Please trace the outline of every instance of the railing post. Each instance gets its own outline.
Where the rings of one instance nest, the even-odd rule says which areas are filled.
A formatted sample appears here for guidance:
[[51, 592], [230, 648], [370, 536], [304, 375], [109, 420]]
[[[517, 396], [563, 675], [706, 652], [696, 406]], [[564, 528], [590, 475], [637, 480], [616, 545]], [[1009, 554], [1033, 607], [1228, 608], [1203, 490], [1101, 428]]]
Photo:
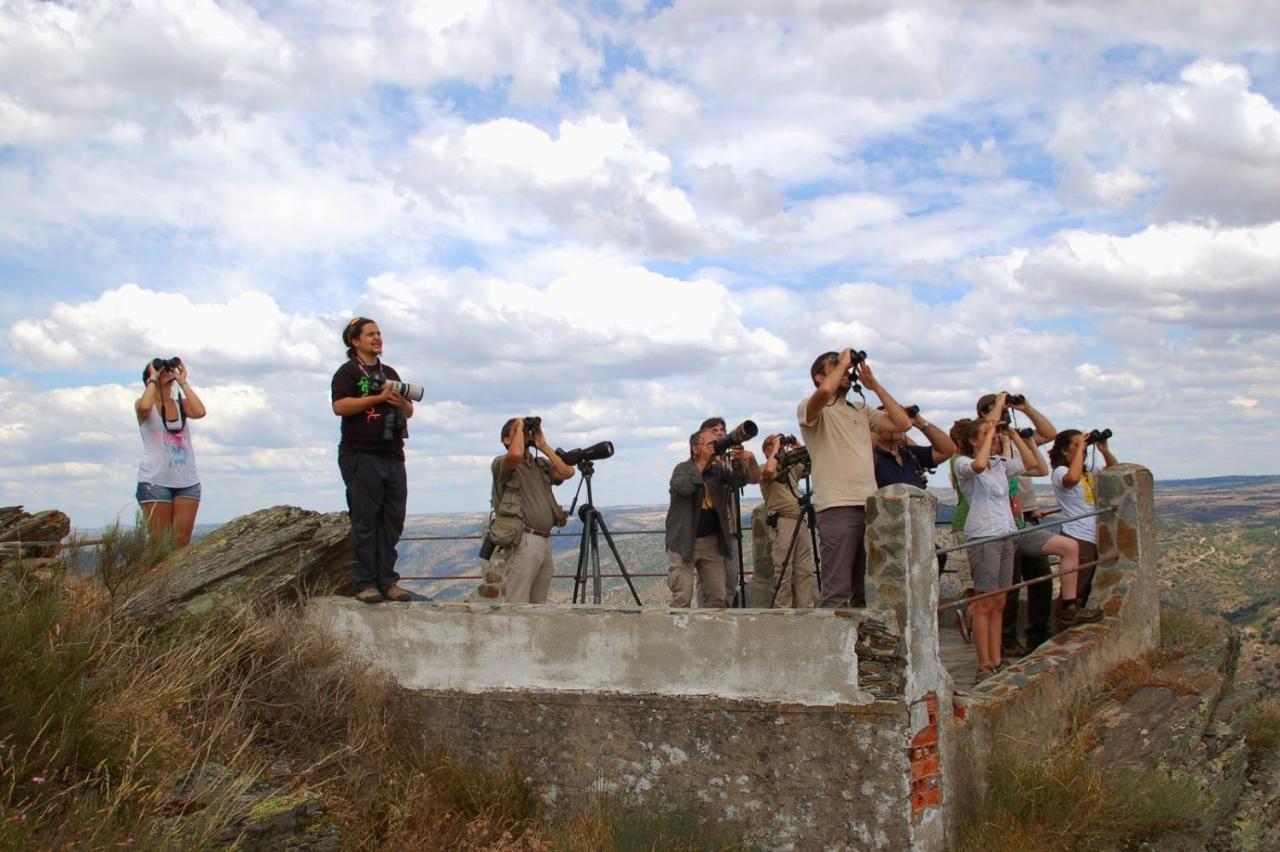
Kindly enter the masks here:
[[867, 566], [866, 589], [868, 608], [887, 611], [902, 637], [902, 653], [906, 661], [905, 696], [909, 702], [919, 700], [936, 688], [943, 671], [939, 657], [937, 620], [938, 592], [937, 560], [934, 551], [934, 529], [937, 501], [930, 493], [912, 486], [892, 485], [878, 491], [867, 503]]
[[750, 567], [752, 574], [748, 586], [748, 606], [756, 608], [768, 608], [772, 604], [774, 583], [776, 579], [772, 562], [770, 532], [767, 522], [767, 507], [762, 503], [754, 508], [751, 515], [751, 527], [746, 531], [749, 535], [752, 556]]
[[1153, 475], [1144, 467], [1133, 464], [1118, 464], [1096, 474], [1096, 505], [1098, 509], [1110, 508], [1115, 510], [1099, 516], [1097, 526], [1099, 559], [1118, 557], [1116, 561], [1098, 567], [1095, 572], [1089, 605], [1101, 607], [1106, 616], [1118, 616], [1127, 621], [1137, 619], [1153, 641], [1158, 636], [1159, 606], [1156, 571], [1157, 539]]

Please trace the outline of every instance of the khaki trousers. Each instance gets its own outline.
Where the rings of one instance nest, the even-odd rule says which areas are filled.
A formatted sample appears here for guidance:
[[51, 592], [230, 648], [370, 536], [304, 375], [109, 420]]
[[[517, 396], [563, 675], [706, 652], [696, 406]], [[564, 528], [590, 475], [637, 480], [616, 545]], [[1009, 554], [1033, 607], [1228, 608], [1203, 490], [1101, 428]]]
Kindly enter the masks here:
[[711, 608], [723, 608], [727, 605], [725, 585], [724, 563], [718, 547], [718, 537], [714, 534], [695, 538], [693, 559], [686, 562], [678, 552], [668, 551], [669, 562], [668, 585], [672, 593], [671, 607], [688, 608], [693, 598], [695, 573], [706, 602], [705, 606]]
[[545, 603], [554, 571], [554, 563], [550, 539], [526, 531], [506, 560], [506, 601], [513, 603]]
[[771, 545], [771, 556], [775, 572], [781, 570], [793, 536], [799, 528], [794, 551], [781, 579], [774, 606], [782, 608], [807, 608], [815, 606], [817, 599], [814, 556], [808, 525], [802, 519], [778, 517]]

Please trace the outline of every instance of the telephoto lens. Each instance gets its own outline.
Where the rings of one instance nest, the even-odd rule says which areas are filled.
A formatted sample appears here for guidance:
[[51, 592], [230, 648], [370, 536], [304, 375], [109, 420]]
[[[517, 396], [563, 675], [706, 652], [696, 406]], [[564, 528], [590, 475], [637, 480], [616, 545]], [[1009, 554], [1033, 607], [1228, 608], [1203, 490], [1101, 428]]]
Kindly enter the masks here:
[[390, 383], [394, 392], [406, 399], [416, 402], [422, 401], [424, 395], [424, 391], [423, 387], [407, 383], [391, 381]]
[[746, 420], [724, 436], [716, 440], [713, 445], [716, 454], [723, 454], [732, 447], [740, 445], [758, 434], [757, 424], [750, 420]]
[[567, 450], [559, 448], [555, 450], [556, 455], [567, 465], [574, 466], [583, 462], [599, 460], [610, 458], [614, 453], [614, 448], [611, 442], [603, 441], [589, 447]]

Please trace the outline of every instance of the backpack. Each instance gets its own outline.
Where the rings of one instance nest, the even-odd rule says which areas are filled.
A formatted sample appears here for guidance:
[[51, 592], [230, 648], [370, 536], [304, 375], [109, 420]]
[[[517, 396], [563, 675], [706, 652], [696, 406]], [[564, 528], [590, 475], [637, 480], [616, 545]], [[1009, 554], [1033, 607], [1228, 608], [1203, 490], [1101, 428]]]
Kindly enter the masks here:
[[[519, 479], [513, 475], [509, 477], [504, 485], [499, 486], [502, 458], [494, 459], [492, 467], [491, 514], [488, 531], [488, 535], [496, 547], [510, 548], [518, 543], [525, 529]], [[534, 462], [549, 488], [553, 483], [550, 464], [546, 459], [537, 458]], [[568, 517], [558, 503], [553, 501], [555, 526], [561, 527], [568, 523]]]

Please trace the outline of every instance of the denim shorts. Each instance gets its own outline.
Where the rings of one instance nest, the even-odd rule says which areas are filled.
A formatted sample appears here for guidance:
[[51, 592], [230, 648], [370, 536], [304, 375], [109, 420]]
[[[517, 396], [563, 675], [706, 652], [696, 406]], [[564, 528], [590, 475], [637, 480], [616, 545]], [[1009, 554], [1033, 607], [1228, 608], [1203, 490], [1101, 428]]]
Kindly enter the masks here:
[[139, 504], [155, 502], [166, 503], [171, 503], [178, 499], [183, 499], [199, 501], [201, 497], [201, 487], [199, 483], [185, 487], [175, 488], [143, 482], [139, 482], [136, 491], [136, 499]]

